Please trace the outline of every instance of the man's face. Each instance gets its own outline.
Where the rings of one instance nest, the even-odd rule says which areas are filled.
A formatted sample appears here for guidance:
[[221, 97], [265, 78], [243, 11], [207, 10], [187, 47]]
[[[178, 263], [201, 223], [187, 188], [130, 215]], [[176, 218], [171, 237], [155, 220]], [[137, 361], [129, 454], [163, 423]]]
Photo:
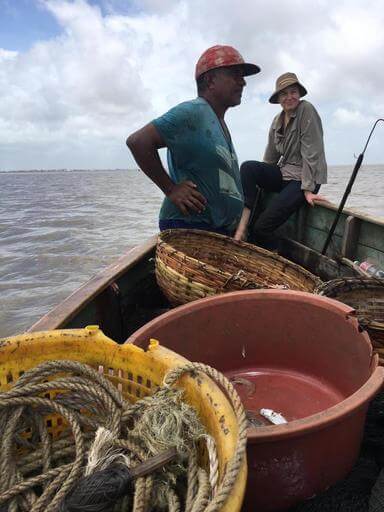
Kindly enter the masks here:
[[246, 82], [243, 76], [243, 70], [241, 66], [230, 66], [217, 69], [212, 82], [214, 88], [213, 91], [220, 101], [227, 107], [235, 106], [241, 103], [242, 92]]

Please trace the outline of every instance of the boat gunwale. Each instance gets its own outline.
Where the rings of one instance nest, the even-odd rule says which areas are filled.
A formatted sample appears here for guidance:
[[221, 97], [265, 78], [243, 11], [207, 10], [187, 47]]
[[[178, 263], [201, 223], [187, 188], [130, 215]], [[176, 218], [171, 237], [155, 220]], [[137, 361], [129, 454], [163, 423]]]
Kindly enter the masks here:
[[[351, 216], [370, 223], [378, 225], [384, 227], [384, 218], [375, 216], [370, 214], [361, 212], [352, 208], [343, 208], [342, 214], [346, 216]], [[321, 203], [316, 203], [315, 208], [323, 208], [335, 211], [338, 211], [339, 206], [329, 201], [325, 201]]]

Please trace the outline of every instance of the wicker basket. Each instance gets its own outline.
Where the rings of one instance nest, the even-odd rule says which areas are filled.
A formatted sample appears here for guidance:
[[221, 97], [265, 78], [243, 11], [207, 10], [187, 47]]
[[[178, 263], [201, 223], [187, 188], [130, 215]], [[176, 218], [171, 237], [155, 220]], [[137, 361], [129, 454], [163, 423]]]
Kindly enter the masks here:
[[190, 230], [176, 229], [162, 232], [159, 236], [156, 254], [156, 276], [158, 284], [169, 301], [174, 305], [180, 305], [206, 296], [244, 289], [259, 288], [283, 288], [311, 292], [322, 283], [318, 278], [303, 268], [271, 252], [247, 243], [236, 241], [229, 237], [200, 230]]
[[384, 365], [384, 280], [366, 277], [352, 277], [332, 280], [321, 285], [316, 289], [316, 293], [329, 297], [334, 298], [352, 307], [356, 310], [360, 323], [366, 328], [370, 336], [374, 348], [379, 354], [380, 360], [380, 364]]

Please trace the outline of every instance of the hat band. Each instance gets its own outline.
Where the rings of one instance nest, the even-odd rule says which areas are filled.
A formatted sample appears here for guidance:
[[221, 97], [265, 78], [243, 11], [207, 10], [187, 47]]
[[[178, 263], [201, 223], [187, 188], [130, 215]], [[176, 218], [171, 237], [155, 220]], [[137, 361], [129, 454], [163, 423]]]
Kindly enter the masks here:
[[295, 80], [292, 78], [288, 78], [281, 80], [281, 82], [279, 84], [278, 89], [283, 89], [288, 86], [292, 84], [298, 83], [297, 82], [297, 80]]

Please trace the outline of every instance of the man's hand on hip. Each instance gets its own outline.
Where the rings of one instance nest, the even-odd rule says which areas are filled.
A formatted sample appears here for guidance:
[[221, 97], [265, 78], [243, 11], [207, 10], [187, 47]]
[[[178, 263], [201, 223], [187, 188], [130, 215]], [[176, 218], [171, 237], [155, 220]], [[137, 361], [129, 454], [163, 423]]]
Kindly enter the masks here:
[[174, 184], [167, 196], [180, 210], [185, 217], [192, 212], [198, 213], [202, 213], [206, 207], [207, 201], [205, 197], [201, 193], [197, 191], [197, 186], [189, 179], [178, 184]]

